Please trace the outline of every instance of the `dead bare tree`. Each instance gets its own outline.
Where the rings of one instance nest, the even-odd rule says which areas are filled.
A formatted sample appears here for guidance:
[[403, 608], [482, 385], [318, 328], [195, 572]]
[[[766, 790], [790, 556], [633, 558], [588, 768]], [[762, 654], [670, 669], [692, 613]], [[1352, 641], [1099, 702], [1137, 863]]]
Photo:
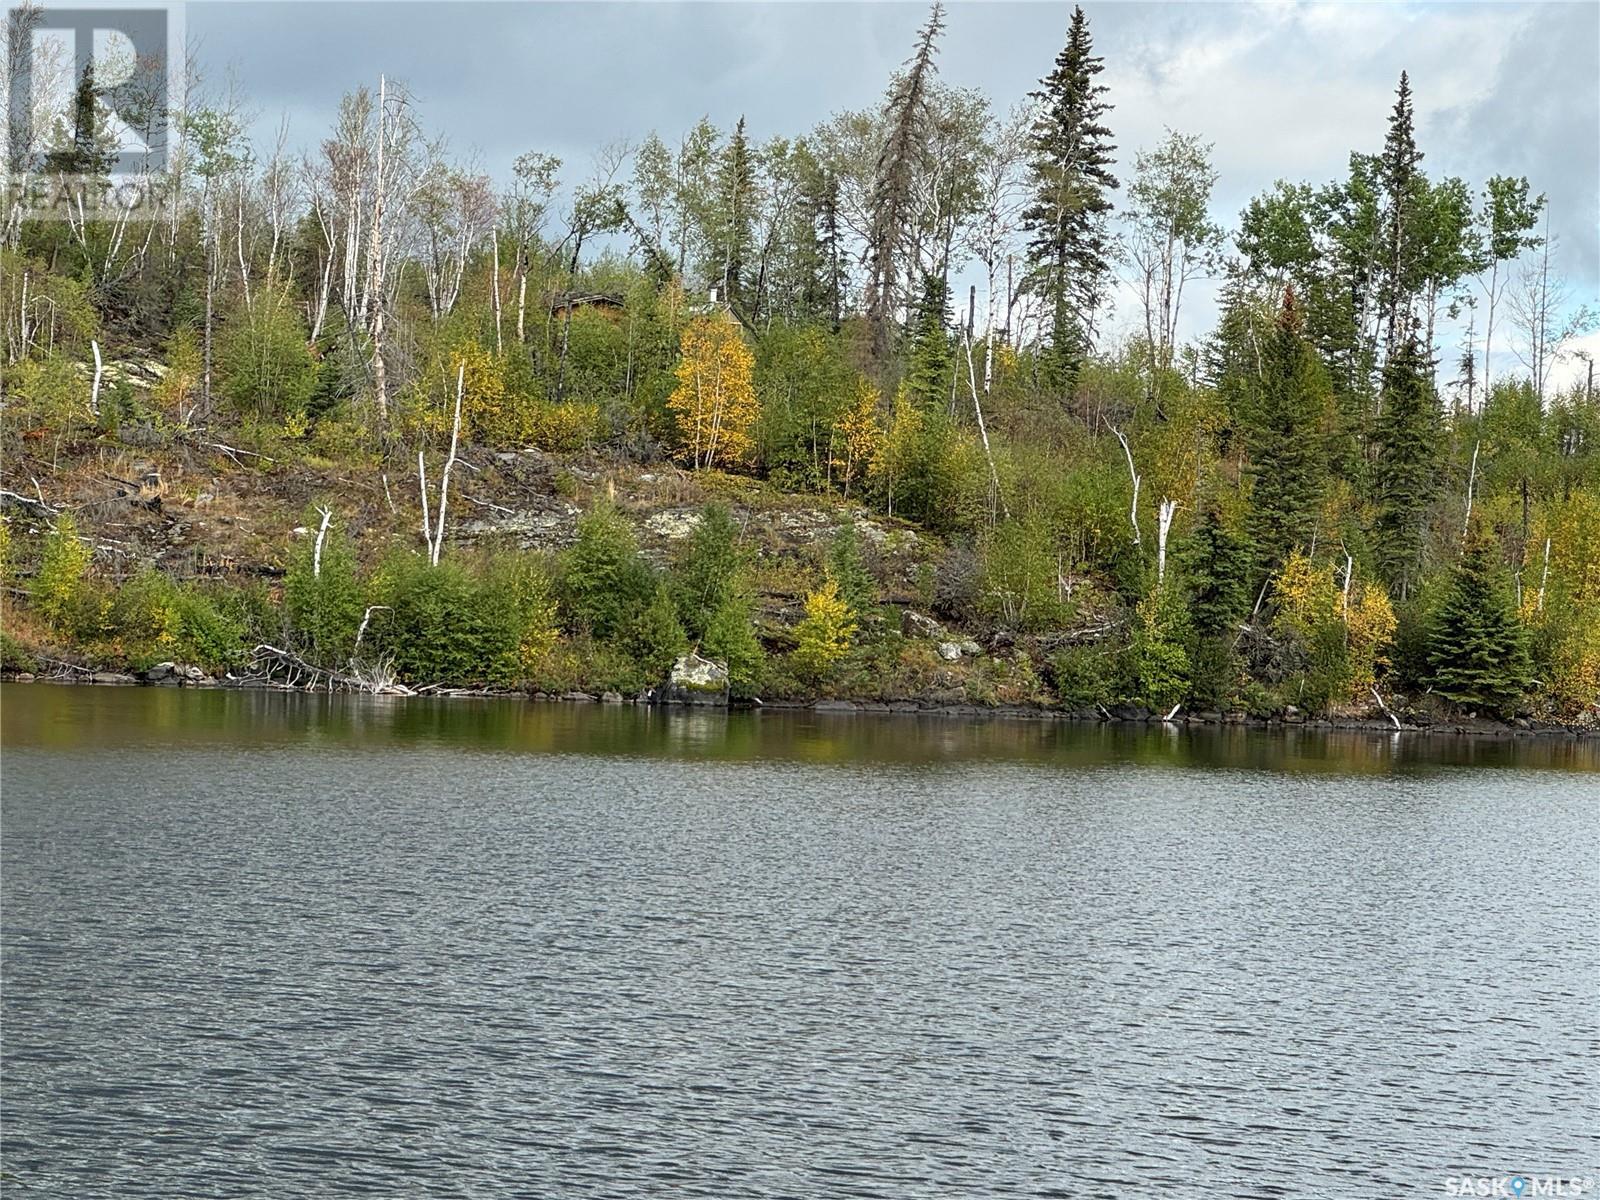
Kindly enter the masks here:
[[1142, 478], [1135, 468], [1130, 446], [1127, 438], [1120, 430], [1108, 423], [1108, 427], [1120, 444], [1125, 454], [1132, 485], [1132, 499], [1130, 509], [1130, 521], [1133, 533], [1133, 544], [1139, 547], [1142, 543], [1138, 517], [1138, 504]]
[[431, 558], [432, 565], [437, 566], [445, 533], [449, 483], [451, 472], [457, 460], [457, 450], [460, 427], [464, 384], [464, 362], [459, 368], [450, 449], [441, 477], [435, 537]]

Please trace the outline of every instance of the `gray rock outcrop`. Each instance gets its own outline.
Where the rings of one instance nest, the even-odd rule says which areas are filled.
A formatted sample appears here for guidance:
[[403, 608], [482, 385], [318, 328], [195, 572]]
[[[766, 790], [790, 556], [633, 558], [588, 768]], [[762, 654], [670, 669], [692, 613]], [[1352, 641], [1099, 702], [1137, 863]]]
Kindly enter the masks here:
[[656, 703], [715, 706], [726, 706], [729, 702], [729, 673], [727, 667], [693, 652], [678, 657], [674, 663], [668, 678], [655, 692]]

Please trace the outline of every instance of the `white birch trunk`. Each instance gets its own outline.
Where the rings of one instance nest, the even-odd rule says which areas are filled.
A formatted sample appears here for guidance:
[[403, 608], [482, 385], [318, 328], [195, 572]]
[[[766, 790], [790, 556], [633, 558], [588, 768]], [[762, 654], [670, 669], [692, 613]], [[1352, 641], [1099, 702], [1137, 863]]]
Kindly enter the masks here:
[[1466, 492], [1466, 504], [1462, 535], [1464, 541], [1468, 535], [1473, 506], [1476, 467], [1482, 440], [1475, 442]]
[[1109, 427], [1124, 450], [1132, 484], [1132, 502], [1130, 508], [1130, 522], [1132, 527], [1134, 546], [1143, 545], [1138, 521], [1138, 504], [1142, 480], [1135, 468], [1128, 440], [1122, 432], [1114, 427]]
[[419, 487], [421, 499], [424, 541], [431, 554], [432, 538], [432, 531], [426, 475], [424, 451], [419, 448], [418, 455], [418, 465]]
[[1164, 497], [1160, 502], [1158, 513], [1158, 588], [1163, 584], [1164, 578], [1167, 544], [1170, 530], [1178, 505], [1176, 501]]
[[450, 450], [441, 477], [440, 492], [431, 561], [432, 565], [437, 566], [439, 560], [446, 524], [446, 513], [450, 475], [455, 461], [461, 418], [462, 399], [464, 386], [464, 363], [458, 367], [458, 380]]
[[498, 244], [498, 232], [496, 228], [492, 233], [493, 263], [492, 288], [497, 357], [503, 357], [501, 288], [500, 279], [500, 258]]
[[329, 507], [324, 506], [319, 508], [322, 520], [315, 541], [313, 559], [313, 579], [320, 578], [320, 570], [323, 547], [327, 531], [331, 522], [332, 512]]
[[98, 400], [103, 371], [103, 366], [100, 348], [97, 340], [92, 340], [91, 343], [95, 364], [89, 407], [92, 415], [97, 419], [99, 415]]

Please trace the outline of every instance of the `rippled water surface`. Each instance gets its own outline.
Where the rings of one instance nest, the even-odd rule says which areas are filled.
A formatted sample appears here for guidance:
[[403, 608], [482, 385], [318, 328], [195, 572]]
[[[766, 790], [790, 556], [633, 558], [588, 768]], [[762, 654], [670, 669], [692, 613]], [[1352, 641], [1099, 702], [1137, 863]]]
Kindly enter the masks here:
[[806, 715], [711, 716], [497, 702], [385, 703], [271, 695], [7, 685], [0, 694], [4, 1192], [20, 1197], [385, 1196], [1443, 1196], [1447, 1177], [1520, 1171], [1600, 1177], [1600, 766], [1592, 743], [1436, 742]]

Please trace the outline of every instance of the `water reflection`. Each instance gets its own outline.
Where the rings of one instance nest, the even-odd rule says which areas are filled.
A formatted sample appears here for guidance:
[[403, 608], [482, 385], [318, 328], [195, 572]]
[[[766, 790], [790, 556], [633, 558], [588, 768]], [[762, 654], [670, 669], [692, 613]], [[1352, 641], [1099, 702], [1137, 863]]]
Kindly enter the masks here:
[[933, 763], [969, 760], [1021, 760], [1071, 768], [1113, 763], [1283, 771], [1380, 774], [1433, 767], [1496, 766], [1583, 771], [1600, 771], [1600, 739], [1564, 737], [1461, 737], [1294, 728], [1270, 731], [1244, 727], [1134, 726], [1001, 717], [958, 718], [931, 714], [842, 714], [784, 710], [741, 712], [654, 709], [477, 698], [381, 698], [244, 691], [65, 687], [45, 684], [7, 684], [0, 688], [0, 733], [8, 745], [69, 748], [86, 742], [102, 746], [188, 746], [218, 743], [310, 746], [372, 751], [399, 745], [441, 745], [476, 751], [620, 755], [729, 761], [788, 760], [814, 764], [862, 762]]

